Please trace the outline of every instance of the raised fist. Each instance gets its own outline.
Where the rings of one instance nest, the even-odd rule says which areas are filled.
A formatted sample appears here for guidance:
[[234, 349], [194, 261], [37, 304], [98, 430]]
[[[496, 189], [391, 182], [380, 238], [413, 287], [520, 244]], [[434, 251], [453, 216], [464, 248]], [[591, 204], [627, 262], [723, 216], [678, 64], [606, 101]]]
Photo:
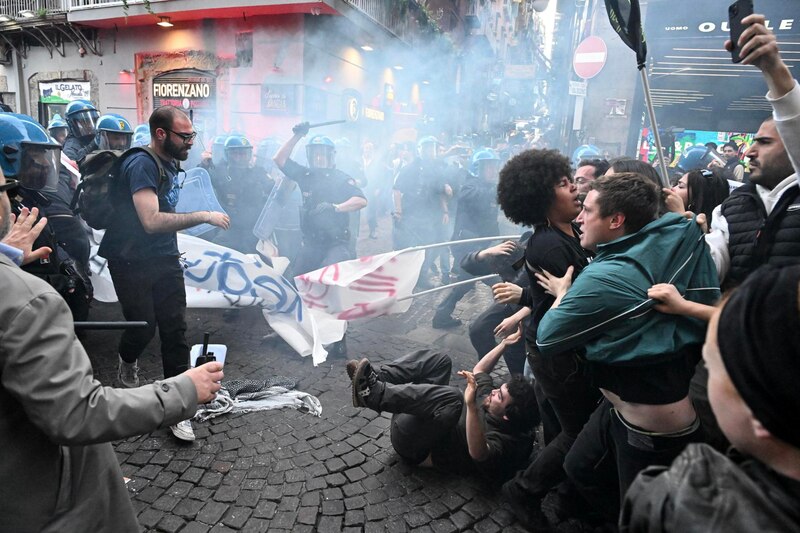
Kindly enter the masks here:
[[292, 127], [292, 131], [295, 135], [299, 135], [303, 136], [307, 135], [310, 129], [310, 125], [309, 122], [301, 122]]

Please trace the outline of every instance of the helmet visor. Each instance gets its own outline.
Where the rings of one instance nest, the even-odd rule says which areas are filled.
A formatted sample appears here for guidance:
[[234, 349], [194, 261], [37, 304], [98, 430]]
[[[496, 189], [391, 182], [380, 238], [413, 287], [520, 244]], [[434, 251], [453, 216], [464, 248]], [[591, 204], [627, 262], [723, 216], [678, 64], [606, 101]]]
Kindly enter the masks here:
[[125, 132], [117, 132], [100, 130], [99, 137], [98, 148], [102, 150], [115, 150], [124, 151], [131, 147], [132, 138], [132, 134]]
[[74, 136], [79, 137], [84, 137], [90, 135], [94, 135], [95, 131], [95, 123], [100, 114], [95, 110], [84, 110], [71, 115], [68, 119]]
[[252, 158], [252, 147], [246, 147], [226, 148], [226, 156], [229, 166], [239, 168], [243, 168], [248, 167]]
[[334, 151], [331, 147], [324, 145], [307, 145], [307, 157], [310, 168], [332, 168], [334, 165]]
[[17, 177], [22, 187], [33, 190], [42, 190], [52, 192], [56, 191], [58, 180], [58, 173], [60, 161], [60, 147], [49, 145], [27, 143], [23, 142], [21, 146], [20, 168]]

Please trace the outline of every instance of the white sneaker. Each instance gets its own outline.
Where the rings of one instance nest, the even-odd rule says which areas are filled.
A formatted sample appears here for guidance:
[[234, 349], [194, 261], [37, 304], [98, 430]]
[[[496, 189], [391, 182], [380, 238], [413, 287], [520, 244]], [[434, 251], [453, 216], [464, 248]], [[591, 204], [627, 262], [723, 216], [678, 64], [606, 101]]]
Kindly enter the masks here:
[[195, 440], [195, 435], [190, 420], [184, 420], [175, 425], [170, 426], [170, 429], [175, 437], [181, 440], [190, 442]]
[[119, 360], [118, 375], [118, 380], [125, 388], [134, 388], [139, 387], [138, 366], [138, 362], [129, 363], [125, 362], [120, 356]]

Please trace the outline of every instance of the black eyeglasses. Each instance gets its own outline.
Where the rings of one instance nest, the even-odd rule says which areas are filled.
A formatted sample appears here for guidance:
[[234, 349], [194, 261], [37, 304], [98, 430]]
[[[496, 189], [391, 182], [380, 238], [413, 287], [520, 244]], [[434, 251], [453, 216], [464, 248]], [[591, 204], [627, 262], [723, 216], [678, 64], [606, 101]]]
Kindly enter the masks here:
[[197, 135], [197, 132], [187, 133], [183, 133], [177, 132], [168, 128], [163, 128], [164, 130], [172, 133], [176, 135], [182, 139], [185, 144], [187, 144], [195, 139]]
[[6, 179], [6, 183], [1, 185], [0, 186], [0, 193], [16, 188], [19, 184], [18, 180], [10, 179]]

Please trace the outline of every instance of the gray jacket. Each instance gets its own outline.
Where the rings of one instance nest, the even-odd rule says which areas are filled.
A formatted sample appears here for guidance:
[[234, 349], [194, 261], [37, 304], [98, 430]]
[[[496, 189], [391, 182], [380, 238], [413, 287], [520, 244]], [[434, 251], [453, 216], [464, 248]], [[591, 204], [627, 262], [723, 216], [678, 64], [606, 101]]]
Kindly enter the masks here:
[[197, 396], [191, 378], [180, 376], [135, 389], [122, 390], [103, 386], [93, 378], [90, 360], [74, 334], [72, 316], [64, 300], [46, 283], [20, 269], [0, 253], [0, 518], [0, 531], [19, 533], [38, 531], [66, 532], [89, 531], [139, 532], [139, 528], [115, 453], [109, 441], [147, 433], [191, 417], [196, 412]]

